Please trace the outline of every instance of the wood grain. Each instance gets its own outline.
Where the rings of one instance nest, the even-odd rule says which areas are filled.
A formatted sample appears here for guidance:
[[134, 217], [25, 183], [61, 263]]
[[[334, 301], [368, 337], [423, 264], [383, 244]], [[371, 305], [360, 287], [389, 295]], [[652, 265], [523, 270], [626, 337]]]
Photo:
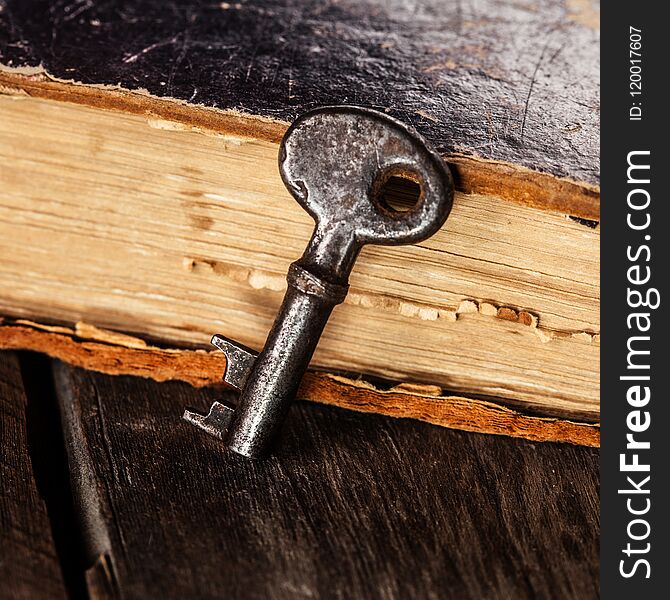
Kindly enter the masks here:
[[[78, 321], [175, 344], [209, 347], [210, 334], [220, 332], [252, 347], [261, 348], [282, 299], [288, 264], [300, 256], [314, 226], [311, 219], [288, 194], [277, 173], [277, 146], [268, 142], [181, 129], [168, 122], [37, 99], [0, 97], [5, 119], [0, 121], [0, 168], [5, 185], [0, 197], [0, 253], [6, 256], [0, 269], [0, 311], [8, 315], [73, 324]], [[532, 408], [597, 415], [599, 399], [599, 231], [552, 213], [501, 202], [490, 196], [458, 193], [449, 220], [435, 236], [413, 247], [365, 247], [352, 275], [348, 299], [335, 310], [314, 357], [315, 367], [352, 371], [393, 380], [435, 384], [459, 393], [522, 401]]]
[[[529, 415], [499, 403], [452, 395], [436, 387], [404, 384], [383, 390], [361, 379], [352, 379], [316, 371], [306, 373], [299, 391], [299, 397], [321, 403], [334, 405], [361, 412], [372, 412], [400, 418], [411, 418], [454, 429], [523, 438], [543, 442], [559, 442], [596, 447], [600, 446], [600, 427], [593, 423], [572, 421], [562, 416], [551, 418]], [[180, 380], [197, 387], [219, 385], [225, 366], [225, 358], [222, 353], [162, 348], [151, 346], [136, 338], [121, 340], [116, 334], [110, 335], [94, 329], [96, 337], [82, 338], [82, 327], [78, 334], [63, 327], [51, 327], [25, 324], [0, 325], [0, 348], [38, 351], [78, 367], [112, 375], [134, 375], [161, 381]]]
[[598, 455], [595, 450], [454, 432], [411, 421], [351, 413], [332, 408], [298, 405], [292, 409], [277, 455], [266, 461], [253, 462], [223, 452], [220, 445], [179, 419], [184, 404], [202, 409], [217, 396], [215, 391], [199, 391], [182, 384], [97, 375], [60, 365], [55, 377], [68, 435], [79, 452], [71, 458], [75, 484], [93, 528], [90, 557], [96, 565], [96, 589], [118, 590], [128, 598], [164, 598], [203, 597], [256, 598], [315, 597], [322, 598], [480, 598], [598, 598]]
[[12, 353], [0, 352], [0, 598], [10, 600], [59, 599], [68, 597], [57, 554], [46, 504], [35, 473], [33, 460], [29, 451], [27, 414], [30, 412], [17, 357]]
[[411, 4], [353, 0], [335, 2], [263, 0], [252, 3], [138, 0], [127, 5], [94, 0], [83, 3], [47, 3], [40, 0], [6, 0], [0, 13], [0, 63], [24, 71], [40, 66], [56, 79], [146, 91], [155, 96], [288, 121], [314, 105], [348, 103], [377, 107], [413, 125], [442, 150], [508, 163], [594, 185], [598, 185], [599, 23], [598, 2], [499, 2], [488, 0], [466, 4], [453, 0], [425, 0]]

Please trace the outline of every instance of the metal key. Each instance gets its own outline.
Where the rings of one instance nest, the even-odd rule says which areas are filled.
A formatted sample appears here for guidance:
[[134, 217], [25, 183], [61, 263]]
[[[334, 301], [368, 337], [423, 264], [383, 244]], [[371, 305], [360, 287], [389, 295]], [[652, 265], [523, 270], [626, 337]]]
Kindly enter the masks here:
[[[423, 139], [407, 126], [379, 112], [355, 107], [336, 106], [317, 109], [300, 116], [288, 130], [280, 146], [279, 167], [283, 181], [296, 200], [315, 220], [315, 228], [303, 256], [291, 265], [287, 276], [288, 286], [281, 308], [260, 354], [220, 335], [215, 335], [211, 342], [225, 353], [227, 360], [224, 381], [241, 392], [236, 409], [222, 402], [215, 402], [206, 416], [186, 410], [184, 418], [224, 441], [231, 450], [248, 457], [258, 457], [264, 453], [277, 432], [296, 393], [333, 308], [345, 299], [348, 289], [348, 277], [363, 244], [395, 245], [416, 243], [434, 234], [444, 223], [451, 209], [454, 185], [449, 170], [438, 154], [428, 149]], [[381, 191], [391, 176], [407, 177], [419, 184], [421, 191], [415, 206], [406, 211], [397, 211], [383, 202]]]

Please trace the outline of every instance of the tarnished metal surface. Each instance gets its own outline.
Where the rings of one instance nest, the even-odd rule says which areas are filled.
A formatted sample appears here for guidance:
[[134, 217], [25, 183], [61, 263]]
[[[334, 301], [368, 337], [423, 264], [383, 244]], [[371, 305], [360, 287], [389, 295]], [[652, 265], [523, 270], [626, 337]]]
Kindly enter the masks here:
[[211, 343], [226, 354], [226, 365], [223, 380], [236, 389], [241, 390], [247, 379], [255, 361], [259, 354], [253, 350], [219, 334], [215, 334], [211, 339]]
[[[347, 292], [349, 274], [364, 244], [400, 245], [416, 243], [434, 234], [446, 220], [452, 206], [453, 186], [451, 175], [439, 155], [428, 149], [423, 139], [403, 124], [375, 111], [353, 107], [326, 107], [305, 114], [296, 120], [287, 132], [280, 147], [279, 166], [283, 181], [299, 203], [315, 220], [315, 229], [302, 257], [291, 265], [287, 278], [288, 288], [283, 303], [263, 349], [254, 361], [255, 352], [221, 336], [214, 336], [213, 343], [225, 352], [228, 362], [224, 380], [240, 390], [239, 402], [229, 425], [228, 413], [215, 404], [207, 417], [187, 411], [186, 419], [225, 441], [229, 448], [247, 457], [257, 457], [263, 454], [279, 428], [308, 366], [322, 332], [335, 305], [343, 301]], [[384, 203], [381, 192], [388, 179], [394, 176], [406, 177], [418, 183], [421, 190], [416, 204], [407, 211], [398, 211]]]
[[[213, 436], [223, 440], [232, 420], [234, 413], [234, 409], [231, 404], [220, 401], [215, 401], [212, 405], [207, 415], [202, 415], [196, 412], [186, 409], [183, 415], [184, 419], [197, 426]], [[234, 394], [230, 393], [227, 395], [231, 396]]]

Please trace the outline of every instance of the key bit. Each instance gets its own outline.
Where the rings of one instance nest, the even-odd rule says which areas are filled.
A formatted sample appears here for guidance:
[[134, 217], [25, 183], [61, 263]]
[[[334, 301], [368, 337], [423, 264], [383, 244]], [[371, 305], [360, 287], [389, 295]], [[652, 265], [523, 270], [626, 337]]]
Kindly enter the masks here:
[[202, 415], [196, 412], [187, 409], [184, 411], [183, 418], [213, 436], [223, 440], [232, 419], [234, 412], [234, 407], [221, 401], [215, 401], [212, 405], [207, 415]]
[[[301, 116], [289, 128], [280, 145], [279, 168], [282, 179], [293, 196], [315, 221], [313, 234], [301, 258], [291, 265], [287, 276], [288, 286], [283, 302], [262, 351], [258, 353], [223, 336], [215, 335], [211, 342], [225, 353], [227, 360], [224, 381], [241, 393], [235, 410], [223, 403], [215, 402], [206, 417], [186, 410], [185, 419], [224, 441], [231, 450], [248, 457], [258, 457], [264, 454], [277, 432], [296, 393], [333, 308], [345, 299], [348, 289], [348, 277], [364, 244], [396, 245], [417, 243], [433, 235], [447, 220], [453, 201], [453, 183], [450, 172], [438, 154], [431, 150], [417, 133], [400, 122], [374, 110], [345, 106], [319, 108]], [[392, 176], [406, 177], [417, 183], [421, 190], [416, 204], [407, 211], [397, 211], [385, 203], [381, 191]]]

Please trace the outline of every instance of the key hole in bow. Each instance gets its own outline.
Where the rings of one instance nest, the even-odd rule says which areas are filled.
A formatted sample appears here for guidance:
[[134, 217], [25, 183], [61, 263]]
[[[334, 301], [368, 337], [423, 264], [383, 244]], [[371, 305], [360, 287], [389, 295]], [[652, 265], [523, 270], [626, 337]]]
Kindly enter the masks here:
[[380, 207], [393, 214], [405, 213], [413, 209], [420, 202], [422, 195], [422, 188], [419, 180], [410, 173], [403, 172], [395, 173], [391, 172], [382, 177], [377, 187], [375, 194], [375, 200]]

